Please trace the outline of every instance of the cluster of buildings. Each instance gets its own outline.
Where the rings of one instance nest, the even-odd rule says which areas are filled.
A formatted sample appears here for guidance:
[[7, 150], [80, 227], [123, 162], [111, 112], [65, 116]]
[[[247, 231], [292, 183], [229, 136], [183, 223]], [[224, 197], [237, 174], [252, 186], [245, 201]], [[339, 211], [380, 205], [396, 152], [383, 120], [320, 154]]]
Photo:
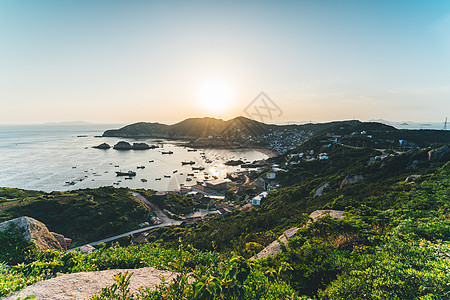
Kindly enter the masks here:
[[268, 133], [257, 136], [248, 136], [247, 138], [250, 142], [258, 144], [263, 146], [267, 148], [273, 152], [281, 154], [294, 149], [309, 138], [313, 133], [308, 131], [295, 129], [294, 128], [290, 129], [285, 128], [285, 129], [274, 130], [270, 129]]

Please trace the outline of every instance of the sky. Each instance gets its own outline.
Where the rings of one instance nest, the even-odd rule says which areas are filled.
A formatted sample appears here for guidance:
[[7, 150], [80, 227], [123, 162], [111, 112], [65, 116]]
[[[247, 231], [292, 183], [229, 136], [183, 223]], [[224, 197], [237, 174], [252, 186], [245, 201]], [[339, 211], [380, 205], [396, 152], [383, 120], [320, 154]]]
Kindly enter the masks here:
[[257, 96], [264, 92], [270, 105], [278, 109], [271, 114], [264, 114], [264, 121], [271, 123], [357, 119], [361, 120], [384, 119], [393, 121], [442, 122], [450, 113], [450, 1], [323, 1], [251, 1], [142, 1], [88, 0], [66, 1], [4, 0], [0, 2], [0, 124], [27, 124], [53, 122], [82, 121], [100, 123], [131, 123], [139, 121], [173, 123], [187, 118], [208, 116], [229, 119], [240, 115], [258, 117], [254, 112], [258, 109], [262, 118], [264, 107]]

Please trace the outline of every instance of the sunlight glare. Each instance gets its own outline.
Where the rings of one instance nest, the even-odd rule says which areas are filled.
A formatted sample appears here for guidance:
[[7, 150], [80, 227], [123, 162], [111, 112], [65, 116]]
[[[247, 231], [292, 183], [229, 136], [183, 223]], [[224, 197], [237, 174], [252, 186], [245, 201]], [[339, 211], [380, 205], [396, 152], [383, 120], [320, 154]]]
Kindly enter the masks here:
[[199, 91], [198, 99], [202, 107], [207, 111], [211, 113], [224, 113], [231, 105], [233, 98], [233, 94], [232, 90], [225, 82], [221, 81], [209, 81], [202, 86]]

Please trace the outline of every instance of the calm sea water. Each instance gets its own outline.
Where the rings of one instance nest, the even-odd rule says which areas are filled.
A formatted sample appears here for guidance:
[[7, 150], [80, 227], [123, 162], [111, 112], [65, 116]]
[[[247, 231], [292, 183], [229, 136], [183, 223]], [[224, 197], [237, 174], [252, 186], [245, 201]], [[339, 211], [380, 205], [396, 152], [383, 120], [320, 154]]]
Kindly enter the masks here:
[[[94, 137], [101, 135], [104, 130], [119, 127], [110, 125], [99, 125], [23, 126], [0, 126], [0, 186], [45, 191], [60, 191], [107, 186], [154, 189], [161, 191], [178, 189], [181, 184], [192, 185], [208, 176], [211, 180], [212, 176], [225, 177], [227, 173], [239, 170], [235, 167], [224, 166], [224, 162], [231, 159], [241, 159], [245, 161], [250, 161], [268, 158], [265, 154], [252, 150], [199, 149], [195, 152], [190, 152], [178, 141], [147, 139], [102, 138]], [[112, 146], [122, 139], [129, 142], [144, 142], [150, 144], [158, 144], [163, 148], [137, 151], [133, 150], [127, 151], [93, 149], [92, 147], [105, 142]], [[130, 180], [116, 176], [115, 171], [135, 171], [138, 175]], [[191, 165], [182, 166], [181, 161], [196, 161], [195, 167], [203, 166], [205, 171], [193, 171]], [[213, 162], [208, 164], [201, 156], [201, 152], [205, 153], [206, 157]], [[173, 155], [163, 155], [160, 151], [173, 151]], [[71, 181], [76, 181], [75, 185], [67, 185]], [[145, 166], [145, 169], [137, 169], [137, 166]], [[193, 178], [189, 183], [185, 180], [189, 177]], [[187, 176], [188, 173], [193, 173], [195, 177]], [[140, 180], [146, 179], [147, 183]]]

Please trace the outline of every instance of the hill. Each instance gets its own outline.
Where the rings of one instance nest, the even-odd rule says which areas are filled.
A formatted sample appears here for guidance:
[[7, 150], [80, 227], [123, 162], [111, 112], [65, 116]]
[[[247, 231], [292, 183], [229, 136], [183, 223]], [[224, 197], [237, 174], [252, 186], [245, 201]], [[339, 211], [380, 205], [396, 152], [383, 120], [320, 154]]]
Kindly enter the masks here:
[[450, 142], [450, 131], [436, 130], [414, 130], [400, 129], [377, 122], [362, 122], [357, 120], [337, 121], [324, 123], [295, 125], [283, 125], [267, 124], [240, 116], [227, 121], [213, 118], [190, 118], [172, 125], [142, 122], [128, 125], [119, 129], [108, 130], [103, 133], [103, 137], [150, 138], [185, 139], [192, 141], [199, 139], [209, 139], [213, 141], [229, 142], [225, 146], [234, 143], [244, 146], [256, 146], [274, 148], [276, 144], [282, 149], [271, 149], [280, 152], [291, 147], [299, 145], [312, 135], [323, 135], [334, 136], [346, 144], [357, 146], [380, 147], [386, 148], [402, 146], [411, 147], [417, 146], [422, 147], [433, 144], [446, 143]]
[[[136, 299], [161, 299], [161, 294], [170, 299], [303, 299], [307, 297], [318, 299], [447, 299], [450, 263], [447, 254], [450, 250], [450, 145], [429, 145], [446, 138], [447, 133], [440, 131], [402, 131], [383, 124], [349, 121], [323, 124], [308, 124], [315, 132], [308, 141], [269, 161], [279, 167], [274, 180], [281, 186], [251, 209], [234, 209], [228, 216], [215, 216], [174, 228], [161, 228], [151, 232], [151, 242], [124, 247], [114, 246], [86, 255], [78, 253], [49, 253], [36, 256], [25, 265], [17, 266], [12, 276], [3, 278], [0, 271], [0, 281], [11, 290], [19, 289], [35, 280], [58, 273], [67, 273], [118, 268], [158, 267], [182, 273], [175, 282], [158, 287], [156, 291], [148, 291]], [[274, 241], [286, 230], [293, 227], [299, 228], [277, 256], [254, 261], [246, 260]], [[32, 203], [41, 196], [40, 192], [14, 190], [4, 200], [14, 198], [7, 211], [12, 212], [21, 202]], [[159, 203], [175, 211], [197, 205], [192, 196], [176, 196]], [[226, 201], [233, 201], [237, 204], [248, 200], [255, 193], [250, 189], [228, 193]], [[314, 220], [310, 217], [313, 211], [331, 209], [344, 211], [342, 220], [325, 216]], [[67, 210], [85, 208], [84, 212], [99, 211], [98, 206], [84, 202], [68, 202]], [[115, 215], [129, 211], [120, 203], [111, 202], [111, 209]], [[100, 192], [105, 195], [113, 194], [114, 189], [107, 190], [75, 191], [79, 196]], [[404, 138], [406, 134], [411, 134], [408, 141], [401, 145], [389, 143], [388, 138]], [[128, 193], [120, 191], [113, 197], [127, 201]], [[276, 172], [272, 168], [252, 176], [264, 178], [267, 172]], [[53, 211], [50, 221], [61, 213], [57, 210], [47, 209], [47, 213]], [[326, 152], [327, 159], [318, 159], [317, 153]], [[379, 149], [380, 145], [388, 145], [387, 149]], [[413, 145], [425, 144], [424, 148]]]
[[128, 193], [126, 189], [103, 187], [104, 188], [82, 190], [67, 192], [57, 192], [47, 193], [36, 191], [28, 191], [10, 188], [0, 188], [0, 222], [23, 216], [29, 216], [42, 222], [52, 231], [60, 233], [73, 240], [72, 246], [82, 245], [89, 242], [132, 230], [137, 228], [139, 223], [146, 221], [151, 212], [147, 207]]

